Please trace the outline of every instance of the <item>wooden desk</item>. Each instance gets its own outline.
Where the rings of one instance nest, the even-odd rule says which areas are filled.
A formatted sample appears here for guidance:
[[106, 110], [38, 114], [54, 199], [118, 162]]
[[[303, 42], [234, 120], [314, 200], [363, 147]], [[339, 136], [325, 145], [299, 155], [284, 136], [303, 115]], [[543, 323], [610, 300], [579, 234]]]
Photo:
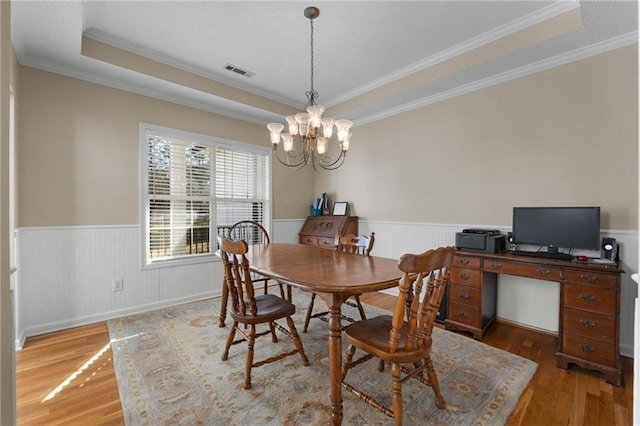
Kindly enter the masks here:
[[334, 425], [341, 425], [343, 414], [341, 376], [342, 347], [341, 332], [341, 308], [344, 301], [351, 295], [375, 291], [397, 286], [402, 274], [397, 265], [397, 260], [370, 256], [363, 256], [339, 252], [308, 245], [296, 244], [271, 244], [258, 250], [251, 250], [247, 255], [251, 269], [260, 274], [290, 285], [315, 293], [325, 301], [330, 308], [329, 333], [329, 350], [332, 410], [332, 421]]
[[574, 261], [567, 261], [534, 257], [517, 256], [510, 253], [488, 253], [469, 251], [458, 251], [454, 257], [448, 299], [448, 317], [445, 321], [445, 328], [471, 332], [476, 339], [481, 340], [484, 333], [496, 318], [497, 274], [515, 275], [560, 283], [558, 347], [556, 362], [558, 367], [566, 369], [570, 363], [603, 373], [609, 383], [620, 386], [622, 379], [619, 347], [620, 275], [624, 272], [615, 265], [606, 265]]

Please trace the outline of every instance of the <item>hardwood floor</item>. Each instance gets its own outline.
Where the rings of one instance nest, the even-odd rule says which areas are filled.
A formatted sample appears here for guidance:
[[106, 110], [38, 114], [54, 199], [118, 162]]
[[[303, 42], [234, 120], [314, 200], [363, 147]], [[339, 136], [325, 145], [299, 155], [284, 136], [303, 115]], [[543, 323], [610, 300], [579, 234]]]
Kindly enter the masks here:
[[[16, 355], [18, 425], [120, 425], [124, 424], [112, 362], [112, 355], [106, 323], [103, 322], [27, 339], [23, 350]], [[568, 371], [555, 367], [556, 338], [548, 335], [497, 322], [484, 337], [486, 343], [535, 361], [540, 366], [508, 421], [507, 425], [632, 425], [633, 359], [623, 358], [624, 387], [617, 387], [607, 384], [598, 373], [585, 370], [572, 366]], [[362, 302], [390, 310], [394, 308], [396, 298], [383, 294], [362, 295]]]

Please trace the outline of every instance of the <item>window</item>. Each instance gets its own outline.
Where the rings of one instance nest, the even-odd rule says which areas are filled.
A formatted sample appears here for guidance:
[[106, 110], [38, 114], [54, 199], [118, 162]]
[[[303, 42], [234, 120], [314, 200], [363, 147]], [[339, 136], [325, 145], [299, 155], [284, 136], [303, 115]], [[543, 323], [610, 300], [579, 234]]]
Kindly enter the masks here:
[[217, 235], [222, 235], [235, 221], [248, 219], [260, 222], [267, 228], [270, 221], [270, 153], [268, 149], [240, 143], [220, 140], [205, 136], [142, 124], [141, 129], [142, 188], [144, 212], [143, 224], [145, 265], [166, 265], [168, 261], [190, 262], [208, 260], [217, 247]]

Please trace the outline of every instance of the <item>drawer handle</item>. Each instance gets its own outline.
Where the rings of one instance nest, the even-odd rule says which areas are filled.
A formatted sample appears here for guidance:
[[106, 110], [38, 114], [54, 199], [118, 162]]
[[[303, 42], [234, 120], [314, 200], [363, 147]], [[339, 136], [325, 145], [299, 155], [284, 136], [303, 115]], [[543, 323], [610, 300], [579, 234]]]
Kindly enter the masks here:
[[581, 294], [580, 297], [582, 299], [586, 302], [589, 303], [593, 303], [597, 301], [597, 297], [593, 295], [587, 294]]
[[463, 280], [467, 280], [471, 277], [469, 275], [465, 273], [461, 273], [460, 275], [459, 273], [459, 277]]
[[541, 275], [545, 276], [549, 274], [550, 274], [551, 271], [547, 268], [540, 268], [536, 271]]
[[494, 261], [490, 263], [490, 266], [494, 269], [499, 269], [503, 266], [502, 265], [500, 262]]
[[469, 259], [467, 258], [460, 258], [459, 261], [459, 263], [463, 265], [467, 265], [469, 263]]
[[586, 328], [594, 328], [596, 327], [596, 323], [590, 320], [586, 319], [581, 319], [580, 321], [581, 325], [585, 327]]
[[597, 281], [597, 276], [598, 275], [586, 273], [588, 274], [583, 274], [579, 277], [583, 280], [592, 283], [596, 281]]
[[469, 294], [465, 293], [459, 293], [459, 297], [464, 300], [466, 300], [470, 298]]
[[464, 319], [465, 319], [469, 318], [469, 314], [465, 312], [459, 312], [458, 315], [460, 317]]
[[587, 344], [582, 344], [581, 347], [582, 351], [586, 353], [591, 353], [595, 352], [595, 348]]

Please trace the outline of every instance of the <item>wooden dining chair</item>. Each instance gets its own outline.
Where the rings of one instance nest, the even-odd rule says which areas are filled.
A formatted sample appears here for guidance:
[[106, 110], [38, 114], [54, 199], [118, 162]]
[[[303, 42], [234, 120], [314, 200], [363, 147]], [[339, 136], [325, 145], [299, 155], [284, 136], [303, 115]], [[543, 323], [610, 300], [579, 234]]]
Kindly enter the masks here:
[[[375, 234], [373, 231], [368, 237], [364, 235], [358, 236], [351, 234], [343, 236], [336, 235], [336, 250], [340, 252], [369, 256], [375, 241]], [[306, 333], [311, 319], [315, 317], [328, 323], [328, 317], [329, 311], [325, 311], [313, 314], [316, 294], [312, 292], [310, 301], [307, 309], [303, 331]], [[354, 302], [348, 300], [344, 303], [358, 309], [361, 319], [366, 319], [366, 315], [363, 307], [360, 301], [360, 295], [353, 295]], [[341, 319], [351, 322], [356, 322], [351, 318], [343, 315]]]
[[[433, 324], [439, 308], [444, 290], [448, 284], [451, 264], [455, 249], [451, 247], [442, 247], [419, 255], [405, 254], [399, 259], [399, 268], [403, 273], [399, 286], [399, 294], [393, 316], [383, 315], [357, 322], [346, 327], [344, 331], [348, 344], [342, 368], [342, 384], [344, 388], [394, 420], [396, 425], [402, 425], [403, 412], [402, 385], [408, 378], [414, 378], [431, 387], [435, 395], [435, 405], [442, 410], [446, 405], [439, 388], [438, 380], [431, 357]], [[374, 357], [391, 364], [392, 386], [392, 409], [345, 381], [350, 369]], [[366, 354], [354, 362], [353, 358], [357, 347]], [[426, 370], [428, 381], [422, 374]]]
[[[245, 364], [245, 389], [251, 389], [251, 371], [253, 367], [258, 367], [279, 360], [296, 353], [300, 354], [303, 365], [308, 366], [309, 362], [292, 318], [295, 312], [295, 305], [283, 298], [272, 294], [255, 295], [248, 262], [246, 255], [248, 247], [246, 242], [222, 238], [221, 243], [221, 256], [224, 267], [224, 280], [231, 299], [230, 317], [234, 321], [227, 337], [224, 351], [222, 355], [222, 361], [228, 360], [230, 346], [247, 341], [247, 352]], [[271, 334], [273, 344], [278, 341], [276, 334], [276, 328], [293, 339], [296, 350], [279, 354], [259, 362], [254, 362], [254, 347], [256, 338]], [[262, 324], [268, 324], [268, 330], [257, 333], [256, 326]], [[274, 322], [284, 318], [288, 326], [288, 330]], [[236, 332], [240, 333], [244, 337], [234, 341]], [[245, 329], [239, 327], [239, 323], [245, 325]]]

